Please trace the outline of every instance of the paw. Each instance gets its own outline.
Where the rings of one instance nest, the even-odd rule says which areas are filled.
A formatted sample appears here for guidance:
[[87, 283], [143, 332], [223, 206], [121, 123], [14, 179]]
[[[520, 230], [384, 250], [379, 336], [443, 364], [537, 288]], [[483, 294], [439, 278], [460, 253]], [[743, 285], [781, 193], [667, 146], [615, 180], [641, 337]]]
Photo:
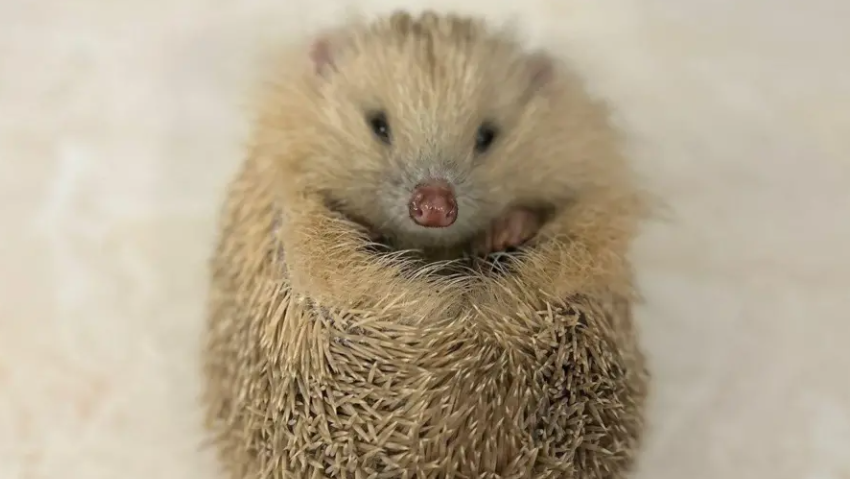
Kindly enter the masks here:
[[541, 226], [539, 216], [531, 210], [524, 208], [512, 208], [494, 222], [476, 244], [474, 249], [476, 254], [485, 256], [496, 252], [500, 252], [519, 247], [535, 236]]

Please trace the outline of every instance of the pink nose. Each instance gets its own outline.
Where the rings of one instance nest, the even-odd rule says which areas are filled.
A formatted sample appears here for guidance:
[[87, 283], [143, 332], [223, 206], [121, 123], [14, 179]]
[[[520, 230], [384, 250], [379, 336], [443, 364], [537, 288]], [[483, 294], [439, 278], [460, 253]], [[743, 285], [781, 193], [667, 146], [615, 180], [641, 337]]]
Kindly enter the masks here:
[[418, 185], [413, 192], [409, 205], [409, 213], [412, 220], [423, 227], [436, 228], [447, 227], [453, 224], [457, 217], [457, 202], [450, 186], [445, 180], [432, 180]]

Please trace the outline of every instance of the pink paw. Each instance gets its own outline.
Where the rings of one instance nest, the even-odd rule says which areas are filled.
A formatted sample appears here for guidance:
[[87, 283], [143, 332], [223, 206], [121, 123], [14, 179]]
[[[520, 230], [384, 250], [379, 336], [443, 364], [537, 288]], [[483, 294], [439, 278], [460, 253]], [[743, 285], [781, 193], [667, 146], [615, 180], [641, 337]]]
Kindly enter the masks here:
[[511, 248], [519, 247], [535, 236], [542, 225], [538, 214], [526, 208], [512, 208], [493, 223], [489, 229], [478, 241], [475, 246], [475, 254], [486, 255], [496, 252], [501, 252]]

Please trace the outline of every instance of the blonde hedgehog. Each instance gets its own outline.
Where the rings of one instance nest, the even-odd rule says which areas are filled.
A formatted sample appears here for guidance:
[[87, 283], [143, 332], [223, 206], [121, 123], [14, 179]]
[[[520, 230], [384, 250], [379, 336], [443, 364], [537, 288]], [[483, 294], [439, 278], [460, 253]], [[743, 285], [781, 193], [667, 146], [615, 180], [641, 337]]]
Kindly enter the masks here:
[[529, 52], [514, 37], [480, 19], [428, 11], [416, 16], [401, 11], [369, 22], [353, 22], [286, 50], [270, 88], [265, 89], [246, 161], [229, 190], [213, 261], [205, 367], [208, 424], [223, 465], [232, 479], [299, 478], [533, 478], [612, 479], [626, 476], [639, 449], [648, 377], [630, 310], [636, 295], [627, 254], [647, 205], [626, 162], [604, 105], [593, 99], [564, 64], [546, 51]]

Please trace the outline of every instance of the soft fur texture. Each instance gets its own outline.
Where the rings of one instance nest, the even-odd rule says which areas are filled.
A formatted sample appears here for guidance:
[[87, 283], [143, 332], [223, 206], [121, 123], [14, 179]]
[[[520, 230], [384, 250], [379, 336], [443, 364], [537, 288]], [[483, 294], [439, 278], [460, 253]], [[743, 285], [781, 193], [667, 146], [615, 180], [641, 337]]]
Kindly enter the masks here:
[[[556, 478], [601, 479], [621, 478], [631, 467], [640, 442], [647, 376], [631, 318], [632, 281], [627, 252], [645, 203], [618, 152], [617, 136], [605, 122], [604, 108], [581, 98], [581, 88], [569, 86], [567, 105], [580, 110], [560, 115], [571, 120], [570, 138], [562, 140], [566, 162], [591, 164], [573, 168], [574, 198], [541, 233], [537, 242], [497, 272], [468, 273], [446, 277], [394, 255], [370, 253], [363, 231], [329, 208], [316, 193], [342, 165], [313, 165], [329, 135], [309, 122], [309, 95], [284, 85], [269, 99], [251, 153], [229, 196], [214, 264], [209, 348], [206, 352], [210, 419], [224, 462], [235, 478], [374, 477]], [[440, 27], [447, 32], [466, 21], [447, 19]], [[308, 182], [292, 168], [315, 168]], [[444, 20], [426, 15], [424, 22]]]
[[[524, 45], [518, 34], [482, 18], [430, 12], [420, 15], [398, 12], [373, 19], [353, 19], [283, 48], [269, 65], [271, 87], [261, 89], [251, 154], [271, 158], [277, 165], [271, 173], [278, 177], [281, 201], [298, 206], [304, 196], [325, 203], [386, 235], [397, 248], [449, 249], [474, 238], [510, 206], [563, 207], [577, 197], [609, 195], [619, 190], [621, 203], [633, 202], [630, 165], [623, 161], [618, 135], [610, 128], [607, 108], [589, 96], [583, 81], [554, 53]], [[436, 177], [451, 183], [459, 206], [458, 219], [449, 228], [421, 228], [409, 219], [408, 202], [415, 185]], [[484, 154], [474, 152], [475, 130], [484, 122], [493, 123], [499, 132], [493, 146]], [[379, 141], [369, 127], [368, 117], [377, 110], [386, 114], [392, 140]]]

